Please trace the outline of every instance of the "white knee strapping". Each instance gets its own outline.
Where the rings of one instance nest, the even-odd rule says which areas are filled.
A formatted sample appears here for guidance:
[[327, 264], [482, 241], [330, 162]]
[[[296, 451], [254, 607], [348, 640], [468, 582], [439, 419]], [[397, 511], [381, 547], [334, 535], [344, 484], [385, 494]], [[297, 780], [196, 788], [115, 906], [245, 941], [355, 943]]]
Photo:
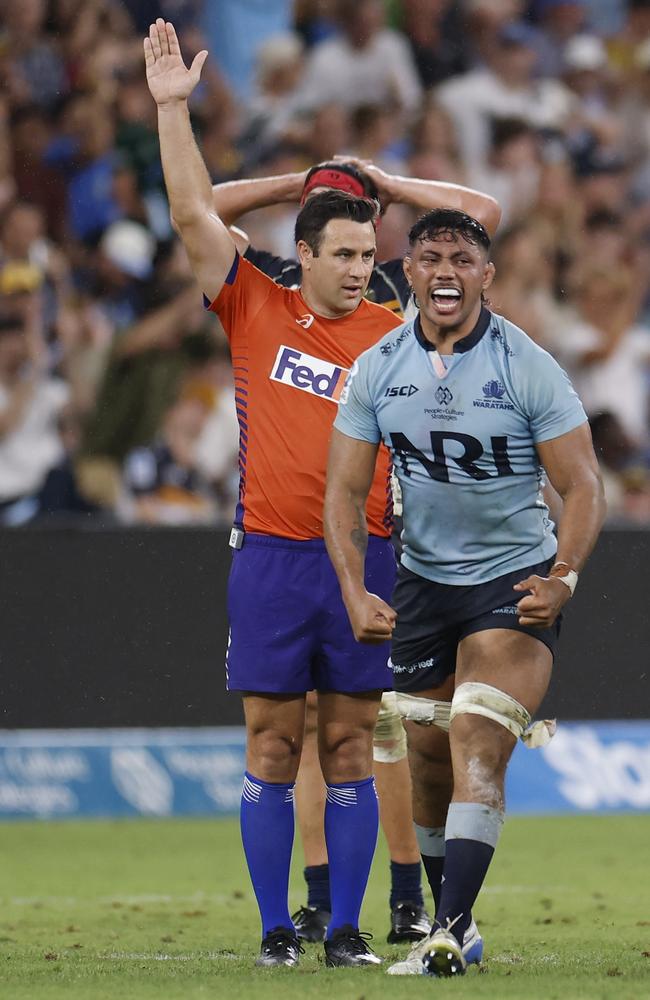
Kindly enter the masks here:
[[397, 707], [394, 692], [385, 692], [382, 697], [373, 740], [373, 759], [380, 763], [394, 763], [405, 758], [407, 752], [406, 735]]
[[556, 720], [541, 720], [532, 724], [530, 715], [523, 705], [506, 693], [492, 686], [478, 682], [465, 682], [456, 689], [451, 705], [450, 722], [459, 714], [476, 714], [488, 718], [504, 727], [530, 748], [542, 747], [549, 742], [556, 730]]
[[396, 692], [396, 698], [397, 708], [402, 718], [423, 725], [434, 725], [445, 731], [449, 731], [451, 702], [439, 701], [427, 698]]

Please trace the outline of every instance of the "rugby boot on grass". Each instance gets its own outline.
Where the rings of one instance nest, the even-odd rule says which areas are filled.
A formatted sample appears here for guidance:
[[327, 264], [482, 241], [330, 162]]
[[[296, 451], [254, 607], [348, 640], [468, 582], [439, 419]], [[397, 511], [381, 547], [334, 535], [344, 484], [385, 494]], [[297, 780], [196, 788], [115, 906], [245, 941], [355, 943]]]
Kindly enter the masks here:
[[335, 930], [331, 937], [325, 940], [324, 946], [327, 966], [332, 967], [351, 967], [375, 965], [381, 964], [382, 959], [374, 953], [366, 942], [373, 936], [361, 931], [351, 925], [343, 925]]
[[[388, 975], [420, 975], [425, 974], [423, 959], [428, 950], [435, 932], [432, 932], [425, 938], [414, 945], [405, 959], [391, 965], [387, 970]], [[462, 949], [463, 957], [468, 965], [480, 963], [483, 953], [483, 941], [476, 924], [473, 919], [464, 935]]]
[[288, 966], [296, 966], [299, 961], [299, 955], [304, 952], [293, 929], [282, 927], [275, 927], [262, 939], [260, 954], [254, 965], [261, 967]]

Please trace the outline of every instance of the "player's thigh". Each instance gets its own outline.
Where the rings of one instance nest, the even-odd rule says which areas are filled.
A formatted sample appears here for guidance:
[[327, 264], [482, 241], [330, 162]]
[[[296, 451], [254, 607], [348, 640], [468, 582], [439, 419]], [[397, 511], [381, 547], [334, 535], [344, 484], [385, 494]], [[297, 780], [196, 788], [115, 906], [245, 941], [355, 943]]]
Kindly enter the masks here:
[[546, 643], [527, 633], [509, 628], [498, 628], [478, 631], [465, 636], [459, 643], [456, 676], [456, 687], [465, 682], [478, 682], [490, 685], [508, 694], [525, 707], [531, 715], [536, 712], [548, 688], [552, 671], [553, 655]]

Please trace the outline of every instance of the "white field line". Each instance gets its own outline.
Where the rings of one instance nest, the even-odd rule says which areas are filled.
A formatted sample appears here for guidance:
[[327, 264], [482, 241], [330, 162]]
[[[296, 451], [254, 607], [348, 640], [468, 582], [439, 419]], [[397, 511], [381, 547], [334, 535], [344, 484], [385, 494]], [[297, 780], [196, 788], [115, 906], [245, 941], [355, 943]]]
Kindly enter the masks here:
[[165, 953], [129, 952], [113, 952], [106, 954], [97, 954], [97, 960], [132, 961], [178, 961], [182, 962], [206, 960], [212, 961], [221, 960], [234, 961], [246, 956], [237, 955], [230, 953], [209, 952], [205, 953], [199, 952], [195, 953], [170, 955]]
[[[191, 895], [153, 894], [123, 895], [96, 897], [54, 896], [14, 897], [0, 897], [0, 905], [11, 904], [21, 906], [48, 905], [52, 906], [63, 905], [109, 905], [113, 904], [128, 905], [157, 904], [207, 904], [212, 903], [217, 904], [232, 900], [232, 894], [206, 893], [196, 893]], [[531, 894], [542, 893], [546, 896], [561, 893], [568, 893], [576, 891], [573, 887], [566, 885], [496, 885], [483, 886], [482, 894]]]
[[105, 905], [109, 906], [115, 904], [123, 905], [162, 904], [195, 904], [222, 903], [232, 900], [232, 894], [211, 894], [198, 893], [190, 895], [152, 894], [136, 895], [119, 895], [99, 897], [51, 896], [16, 897], [0, 898], [0, 905], [36, 906]]

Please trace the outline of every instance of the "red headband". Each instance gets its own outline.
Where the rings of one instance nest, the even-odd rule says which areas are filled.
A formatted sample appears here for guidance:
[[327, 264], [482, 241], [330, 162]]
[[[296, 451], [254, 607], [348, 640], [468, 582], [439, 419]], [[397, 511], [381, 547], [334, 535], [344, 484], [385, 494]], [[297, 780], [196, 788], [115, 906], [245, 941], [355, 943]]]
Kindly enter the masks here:
[[368, 197], [361, 182], [347, 173], [328, 168], [323, 168], [314, 172], [303, 188], [300, 204], [303, 205], [311, 191], [319, 187], [324, 187], [338, 189], [359, 197]]

